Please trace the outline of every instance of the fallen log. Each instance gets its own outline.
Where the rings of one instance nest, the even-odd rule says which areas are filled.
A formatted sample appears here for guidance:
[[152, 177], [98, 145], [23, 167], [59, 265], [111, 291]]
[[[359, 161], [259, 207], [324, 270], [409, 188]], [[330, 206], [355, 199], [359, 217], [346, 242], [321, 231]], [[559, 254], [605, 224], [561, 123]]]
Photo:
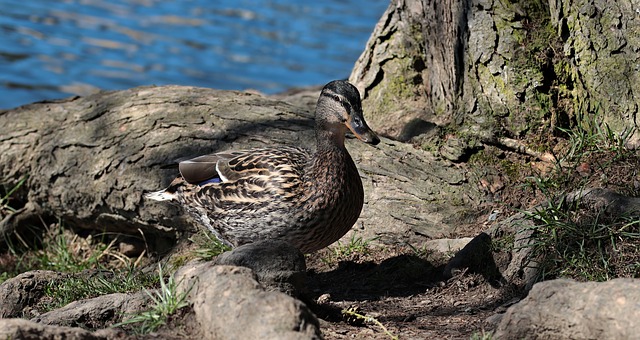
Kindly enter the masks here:
[[[285, 98], [299, 104], [257, 94], [177, 86], [141, 87], [123, 91], [103, 92], [85, 97], [75, 97], [59, 101], [38, 103], [0, 112], [0, 181], [7, 192], [25, 178], [24, 183], [12, 194], [10, 204], [16, 211], [4, 211], [0, 225], [1, 234], [58, 219], [68, 227], [144, 236], [145, 240], [152, 243], [174, 239], [183, 232], [195, 232], [197, 228], [180, 208], [164, 203], [145, 201], [143, 193], [165, 187], [178, 173], [171, 165], [182, 159], [228, 149], [242, 149], [270, 144], [313, 145], [313, 104], [318, 94], [314, 91], [305, 96], [300, 94]], [[446, 221], [472, 208], [480, 196], [475, 185], [469, 185], [467, 170], [410, 145], [386, 140], [374, 148], [348, 139], [347, 147], [358, 165], [365, 185], [366, 206], [356, 226], [368, 237], [387, 235], [396, 241], [420, 235], [429, 237], [446, 236], [450, 230]]]

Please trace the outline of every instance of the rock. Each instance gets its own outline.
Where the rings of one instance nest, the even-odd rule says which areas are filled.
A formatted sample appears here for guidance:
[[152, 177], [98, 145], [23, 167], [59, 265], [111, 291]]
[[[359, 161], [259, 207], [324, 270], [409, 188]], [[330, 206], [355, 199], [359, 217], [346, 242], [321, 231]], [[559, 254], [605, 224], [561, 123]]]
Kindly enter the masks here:
[[576, 191], [566, 196], [569, 202], [580, 202], [580, 205], [585, 208], [594, 211], [602, 211], [614, 216], [629, 216], [640, 215], [640, 198], [621, 195], [611, 190], [602, 188], [584, 188], [586, 189]]
[[482, 233], [474, 238], [451, 259], [445, 267], [443, 274], [446, 279], [453, 277], [457, 271], [464, 269], [468, 269], [473, 272], [482, 274], [489, 282], [496, 282], [501, 280], [502, 276], [493, 258], [491, 242], [491, 238], [487, 233]]
[[101, 328], [119, 321], [123, 315], [131, 314], [146, 309], [149, 304], [150, 298], [144, 291], [129, 294], [121, 293], [109, 294], [90, 299], [75, 301], [65, 306], [43, 314], [30, 320], [43, 324], [76, 327], [80, 326], [94, 329]]
[[473, 238], [468, 237], [463, 238], [455, 239], [436, 239], [427, 241], [424, 245], [426, 249], [434, 250], [443, 253], [452, 252], [456, 252], [460, 250], [466, 246]]
[[223, 253], [214, 260], [214, 263], [218, 265], [229, 265], [246, 267], [251, 269], [256, 275], [259, 282], [269, 290], [273, 290], [280, 291], [289, 295], [297, 297], [304, 291], [306, 278], [306, 265], [304, 256], [299, 250], [288, 243], [283, 241], [273, 240], [267, 240], [244, 245], [239, 247], [231, 251]]
[[66, 274], [43, 270], [36, 270], [23, 273], [6, 281], [0, 285], [0, 318], [8, 318], [22, 316], [22, 312], [24, 308], [35, 304], [43, 295], [47, 284], [54, 282], [68, 276]]
[[305, 304], [281, 292], [267, 291], [256, 281], [256, 277], [249, 268], [222, 265], [214, 266], [211, 262], [187, 264], [174, 275], [180, 291], [190, 290], [190, 299], [193, 303], [193, 310], [200, 325], [203, 338], [212, 339], [320, 339], [319, 322]]
[[453, 162], [460, 162], [469, 157], [469, 146], [464, 139], [454, 137], [450, 137], [444, 141], [443, 145], [439, 148], [439, 154], [443, 157]]
[[504, 315], [505, 314], [498, 313], [494, 313], [496, 314], [491, 315], [484, 320], [484, 324], [486, 328], [487, 329], [496, 329], [502, 319]]
[[124, 255], [128, 257], [137, 257], [144, 253], [146, 249], [146, 245], [142, 240], [131, 237], [123, 236], [119, 238], [119, 242], [117, 243], [118, 251]]
[[[446, 266], [443, 273], [446, 278], [452, 277], [456, 271], [467, 269], [472, 272], [481, 273], [492, 282], [509, 283], [521, 287], [526, 291], [530, 290], [540, 277], [540, 263], [544, 254], [534, 254], [532, 244], [537, 241], [533, 238], [535, 226], [534, 221], [525, 213], [519, 213], [495, 223], [490, 229], [478, 235], [454, 256]], [[640, 215], [640, 198], [624, 196], [607, 189], [597, 188], [585, 188], [568, 194], [562, 199], [568, 204], [580, 203], [580, 208], [599, 216], [627, 216], [631, 217]], [[543, 203], [530, 210], [542, 209], [550, 203]]]
[[559, 279], [535, 284], [525, 299], [509, 308], [497, 328], [494, 338], [506, 340], [513, 339], [636, 339], [640, 333], [640, 279], [616, 279], [605, 282], [592, 282], [582, 283], [571, 280]]
[[189, 291], [189, 300], [192, 301], [194, 297], [194, 293], [193, 286], [200, 280], [199, 277], [201, 274], [211, 270], [211, 268], [215, 267], [215, 263], [212, 261], [206, 261], [194, 260], [181, 267], [173, 274], [174, 278], [179, 290], [184, 291]]
[[89, 331], [79, 328], [65, 327], [45, 325], [40, 324], [24, 319], [0, 319], [0, 339], [20, 339], [57, 340], [61, 339], [70, 340], [107, 340], [106, 336], [94, 334]]

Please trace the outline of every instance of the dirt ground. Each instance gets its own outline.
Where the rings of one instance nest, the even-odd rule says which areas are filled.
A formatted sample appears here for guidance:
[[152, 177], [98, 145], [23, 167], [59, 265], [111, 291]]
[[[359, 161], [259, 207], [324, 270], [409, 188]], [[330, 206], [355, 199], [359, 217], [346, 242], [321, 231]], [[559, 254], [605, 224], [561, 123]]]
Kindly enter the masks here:
[[[485, 319], [504, 310], [520, 294], [512, 288], [493, 285], [479, 274], [462, 272], [447, 281], [442, 275], [443, 269], [452, 254], [445, 254], [421, 251], [406, 245], [389, 246], [372, 242], [364, 251], [360, 250], [337, 261], [332, 247], [307, 255], [307, 291], [302, 299], [318, 317], [324, 339], [418, 339], [470, 339], [473, 334], [479, 335], [488, 330]], [[198, 332], [197, 322], [188, 308], [184, 308], [156, 333], [140, 337], [139, 339], [192, 339]], [[363, 316], [374, 318], [379, 324], [352, 316], [343, 315], [342, 310], [350, 310]]]
[[[479, 274], [462, 273], [448, 280], [442, 278], [443, 258], [421, 256], [408, 246], [398, 247], [372, 248], [371, 254], [338, 263], [337, 267], [329, 267], [321, 259], [325, 250], [308, 259], [309, 284], [310, 294], [317, 302], [313, 309], [321, 321], [321, 328], [325, 339], [365, 338], [370, 339], [390, 339], [392, 335], [402, 339], [468, 339], [475, 333], [481, 334], [485, 328], [485, 319], [500, 310], [502, 305], [513, 298], [516, 293], [506, 288], [494, 287]], [[375, 318], [389, 331], [388, 335], [380, 325], [355, 318], [349, 318], [342, 315], [341, 311], [350, 308], [359, 314]]]

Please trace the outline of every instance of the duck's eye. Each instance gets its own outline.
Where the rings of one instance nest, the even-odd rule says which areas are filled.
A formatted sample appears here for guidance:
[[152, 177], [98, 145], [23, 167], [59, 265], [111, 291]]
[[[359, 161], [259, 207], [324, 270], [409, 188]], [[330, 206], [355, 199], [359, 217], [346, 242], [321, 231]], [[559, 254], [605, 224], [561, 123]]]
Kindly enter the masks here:
[[332, 93], [328, 95], [335, 101], [339, 103], [341, 103], [342, 102], [341, 97], [335, 94]]

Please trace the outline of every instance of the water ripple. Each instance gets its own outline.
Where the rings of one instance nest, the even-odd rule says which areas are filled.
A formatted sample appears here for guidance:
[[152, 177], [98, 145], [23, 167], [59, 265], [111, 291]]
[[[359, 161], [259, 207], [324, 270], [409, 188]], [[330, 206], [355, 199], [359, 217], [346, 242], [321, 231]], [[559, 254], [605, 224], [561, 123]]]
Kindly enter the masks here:
[[290, 87], [321, 84], [332, 79], [347, 77], [379, 17], [387, 7], [389, 0], [354, 0], [305, 3], [291, 0], [224, 0], [215, 2], [202, 0], [169, 1], [151, 0], [32, 0], [28, 1], [0, 0], [0, 92], [0, 107], [7, 108], [39, 100], [60, 98], [75, 94], [85, 94], [102, 89], [122, 89], [140, 85], [180, 84], [225, 89], [255, 89], [269, 93], [285, 90]]

